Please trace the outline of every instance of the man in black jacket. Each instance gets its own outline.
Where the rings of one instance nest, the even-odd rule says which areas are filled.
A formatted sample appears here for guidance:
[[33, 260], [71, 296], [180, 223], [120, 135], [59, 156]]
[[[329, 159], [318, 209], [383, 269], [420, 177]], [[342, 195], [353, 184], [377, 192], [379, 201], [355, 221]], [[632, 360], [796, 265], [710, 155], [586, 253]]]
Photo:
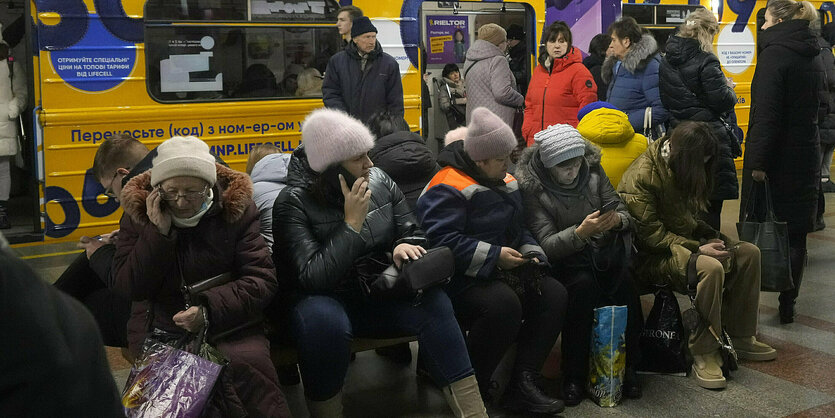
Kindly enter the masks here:
[[376, 38], [377, 30], [366, 16], [354, 19], [351, 31], [351, 41], [345, 49], [335, 54], [329, 61], [322, 86], [323, 100], [326, 107], [342, 110], [367, 124], [373, 114], [386, 110], [393, 115], [404, 116], [403, 91], [398, 63], [393, 57], [385, 53]]
[[110, 417], [124, 416], [116, 386], [109, 369], [101, 339], [92, 318], [82, 305], [44, 283], [29, 266], [12, 255], [5, 245], [5, 240], [0, 233], [0, 292], [0, 335], [4, 336], [0, 341], [0, 408], [0, 416], [65, 416]]

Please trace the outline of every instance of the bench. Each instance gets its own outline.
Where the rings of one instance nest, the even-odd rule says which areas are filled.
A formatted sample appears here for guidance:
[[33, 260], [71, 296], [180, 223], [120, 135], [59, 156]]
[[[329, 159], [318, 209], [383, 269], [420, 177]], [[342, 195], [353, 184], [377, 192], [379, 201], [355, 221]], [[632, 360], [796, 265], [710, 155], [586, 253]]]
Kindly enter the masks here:
[[[412, 342], [417, 340], [417, 336], [408, 336], [404, 337], [379, 339], [373, 338], [355, 338], [351, 344], [351, 353], [356, 353], [394, 345], [404, 343]], [[294, 346], [282, 345], [273, 345], [271, 352], [271, 359], [276, 367], [285, 366], [291, 366], [298, 363], [298, 354]]]

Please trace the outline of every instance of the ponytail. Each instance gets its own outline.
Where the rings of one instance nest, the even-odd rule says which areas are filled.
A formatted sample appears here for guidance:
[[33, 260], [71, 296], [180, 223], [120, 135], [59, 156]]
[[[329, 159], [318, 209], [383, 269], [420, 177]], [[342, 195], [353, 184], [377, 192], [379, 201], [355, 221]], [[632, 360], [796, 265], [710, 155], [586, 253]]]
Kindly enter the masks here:
[[767, 9], [775, 21], [786, 21], [796, 19], [806, 20], [813, 23], [819, 20], [818, 12], [812, 3], [805, 1], [799, 2], [792, 0], [773, 0], [768, 3]]

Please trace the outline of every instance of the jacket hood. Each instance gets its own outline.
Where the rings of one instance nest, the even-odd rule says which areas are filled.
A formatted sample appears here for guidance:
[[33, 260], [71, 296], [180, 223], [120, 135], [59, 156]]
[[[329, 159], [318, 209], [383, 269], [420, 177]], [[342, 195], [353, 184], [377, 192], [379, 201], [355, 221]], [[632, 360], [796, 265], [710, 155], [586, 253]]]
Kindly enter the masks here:
[[[582, 64], [583, 60], [582, 54], [579, 49], [572, 47], [563, 57], [553, 60], [553, 65], [552, 72], [559, 72], [573, 64], [578, 63]], [[539, 63], [544, 66], [547, 71], [548, 66], [552, 60], [547, 53], [540, 54]]]
[[421, 181], [424, 177], [433, 175], [437, 167], [436, 162], [421, 136], [415, 133], [407, 131], [398, 131], [377, 139], [375, 145], [368, 153], [369, 158], [380, 168], [401, 184], [404, 180], [413, 181]]
[[676, 67], [681, 65], [694, 57], [701, 52], [701, 47], [697, 39], [685, 38], [677, 36], [671, 36], [668, 40], [665, 47], [666, 54], [665, 58], [667, 62]]
[[577, 129], [584, 138], [594, 143], [605, 144], [616, 144], [630, 141], [634, 137], [635, 132], [626, 114], [620, 110], [607, 108], [596, 109], [585, 116], [578, 124]]
[[[215, 194], [215, 203], [206, 215], [210, 216], [220, 211], [226, 222], [233, 223], [241, 219], [247, 208], [252, 202], [253, 189], [251, 179], [245, 174], [216, 163], [217, 181], [213, 189]], [[152, 190], [150, 179], [152, 169], [137, 175], [126, 184], [121, 195], [122, 205], [126, 214], [130, 216], [133, 221], [139, 224], [146, 224], [150, 222], [146, 211], [147, 207], [146, 200]]]
[[468, 50], [466, 54], [466, 59], [467, 63], [464, 65], [467, 67], [478, 61], [498, 56], [504, 56], [504, 53], [495, 45], [487, 41], [481, 40], [476, 40]]
[[[539, 194], [545, 191], [545, 186], [539, 174], [532, 167], [531, 162], [533, 158], [539, 158], [539, 143], [534, 143], [533, 145], [525, 149], [520, 156], [514, 176], [517, 180], [520, 187], [527, 193]], [[602, 156], [600, 148], [588, 141], [585, 141], [585, 153], [584, 155], [588, 168], [594, 170], [599, 169]], [[549, 189], [554, 187], [552, 180], [549, 178], [544, 180], [552, 185]]]
[[288, 166], [288, 173], [286, 181], [286, 186], [293, 186], [307, 189], [313, 183], [317, 176], [317, 175], [310, 167], [303, 144], [300, 144], [293, 153]]
[[[645, 34], [639, 42], [634, 44], [627, 52], [625, 56], [621, 61], [624, 68], [628, 71], [633, 74], [644, 69], [657, 52], [658, 47], [653, 35]], [[618, 57], [610, 56], [605, 59], [601, 73], [601, 76], [606, 83], [611, 82], [612, 71], [616, 62], [618, 62]]]
[[605, 56], [600, 56], [592, 54], [593, 55], [589, 55], [583, 59], [583, 63], [586, 67], [590, 68], [596, 66], [602, 65], [605, 59]]
[[288, 166], [292, 155], [283, 153], [277, 153], [268, 155], [261, 159], [254, 167], [250, 176], [253, 183], [264, 182], [285, 183], [287, 178], [288, 170]]
[[819, 54], [820, 48], [816, 39], [810, 30], [808, 21], [800, 19], [794, 19], [782, 22], [767, 29], [758, 34], [759, 46], [758, 50], [762, 51], [768, 47], [778, 45], [790, 49], [803, 56], [815, 56]]
[[[356, 45], [353, 41], [350, 41], [345, 48], [346, 53], [353, 59], [360, 60], [361, 58], [359, 51]], [[368, 55], [368, 60], [373, 60], [380, 56], [384, 52], [379, 41], [377, 41], [374, 48]]]

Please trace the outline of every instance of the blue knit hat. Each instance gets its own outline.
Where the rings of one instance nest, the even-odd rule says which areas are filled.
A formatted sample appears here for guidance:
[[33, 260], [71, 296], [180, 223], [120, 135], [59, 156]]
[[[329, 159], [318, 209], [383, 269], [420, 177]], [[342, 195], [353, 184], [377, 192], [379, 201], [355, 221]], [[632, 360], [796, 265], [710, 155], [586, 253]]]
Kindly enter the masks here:
[[578, 111], [577, 117], [578, 121], [583, 119], [582, 118], [586, 115], [594, 110], [602, 108], [607, 108], [612, 109], [619, 110], [617, 107], [610, 103], [603, 101], [597, 101], [589, 104], [585, 106]]

